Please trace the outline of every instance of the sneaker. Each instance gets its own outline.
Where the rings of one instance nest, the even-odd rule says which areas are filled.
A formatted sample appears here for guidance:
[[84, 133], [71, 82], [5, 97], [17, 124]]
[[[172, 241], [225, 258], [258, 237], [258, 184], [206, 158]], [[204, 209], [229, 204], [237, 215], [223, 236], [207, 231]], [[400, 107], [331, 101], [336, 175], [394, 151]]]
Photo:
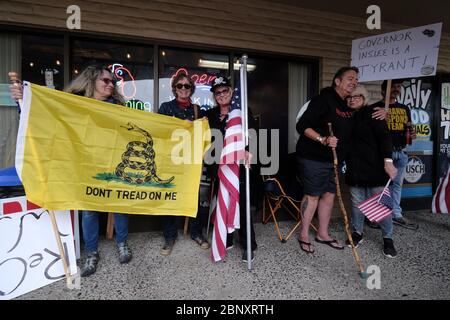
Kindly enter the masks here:
[[88, 253], [85, 263], [81, 271], [81, 277], [87, 277], [95, 273], [97, 268], [98, 262], [100, 258], [98, 252], [94, 252]]
[[420, 227], [418, 225], [410, 222], [405, 218], [404, 217], [400, 217], [398, 218], [393, 218], [393, 224], [408, 229], [412, 230], [416, 230]]
[[232, 238], [229, 236], [227, 237], [226, 250], [229, 250], [233, 248], [234, 246], [233, 242], [233, 238]]
[[129, 247], [126, 241], [121, 243], [119, 243], [118, 246], [119, 260], [121, 264], [125, 264], [131, 261], [132, 257], [131, 249]]
[[393, 240], [389, 238], [385, 238], [383, 239], [384, 243], [383, 254], [388, 257], [390, 258], [394, 258], [397, 256], [397, 252], [393, 244]]
[[[355, 248], [357, 248], [361, 243], [362, 245], [363, 239], [363, 235], [356, 232], [352, 232], [352, 238]], [[351, 244], [349, 239], [346, 240], [346, 245], [350, 247], [351, 247]]]
[[199, 236], [191, 239], [196, 242], [202, 249], [205, 249], [203, 250], [209, 249], [210, 246], [208, 242], [204, 239], [202, 239], [204, 238]]
[[[247, 250], [244, 250], [243, 257], [242, 255], [242, 260], [243, 262], [247, 262], [248, 261], [247, 258]], [[253, 262], [255, 258], [254, 253], [254, 251], [252, 251], [251, 254], [251, 262]]]
[[365, 224], [369, 227], [373, 229], [381, 229], [381, 228], [377, 222], [373, 222], [366, 218], [365, 219]]
[[175, 240], [166, 240], [163, 246], [160, 251], [161, 255], [166, 256], [170, 255], [175, 243]]

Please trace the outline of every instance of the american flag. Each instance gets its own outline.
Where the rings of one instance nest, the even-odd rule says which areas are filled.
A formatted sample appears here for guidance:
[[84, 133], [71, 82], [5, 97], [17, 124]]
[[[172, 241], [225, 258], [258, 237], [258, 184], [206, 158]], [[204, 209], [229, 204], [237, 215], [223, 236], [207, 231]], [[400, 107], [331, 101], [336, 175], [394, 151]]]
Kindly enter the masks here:
[[361, 211], [370, 221], [379, 222], [385, 218], [392, 214], [392, 200], [388, 186], [382, 192], [378, 193], [366, 200], [360, 203], [358, 207]]
[[222, 260], [226, 254], [226, 244], [227, 234], [232, 232], [236, 229], [240, 229], [239, 185], [239, 165], [238, 161], [244, 158], [245, 152], [245, 148], [242, 129], [241, 106], [241, 99], [239, 85], [237, 85], [233, 95], [231, 106], [227, 121], [223, 147], [220, 160], [218, 172], [219, 187], [214, 217], [214, 229], [211, 249], [212, 259], [216, 262]]
[[432, 204], [432, 213], [450, 213], [450, 186], [449, 182], [450, 178], [450, 164], [445, 176], [441, 177], [439, 184], [433, 197]]

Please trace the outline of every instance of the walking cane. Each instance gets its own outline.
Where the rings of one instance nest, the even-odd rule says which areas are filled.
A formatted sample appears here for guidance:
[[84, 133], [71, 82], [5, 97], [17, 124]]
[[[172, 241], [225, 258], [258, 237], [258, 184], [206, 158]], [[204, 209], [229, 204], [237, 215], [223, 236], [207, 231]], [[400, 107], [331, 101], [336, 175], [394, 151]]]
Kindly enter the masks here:
[[[348, 219], [345, 207], [343, 202], [342, 197], [339, 181], [338, 166], [338, 161], [336, 152], [336, 148], [332, 148], [333, 156], [333, 161], [334, 169], [336, 184], [336, 188], [340, 210], [342, 214], [344, 219], [345, 229], [346, 233], [351, 245], [352, 251], [353, 256], [356, 263], [360, 270], [359, 275], [363, 280], [369, 276], [364, 270], [362, 263], [355, 246], [351, 234]], [[331, 123], [328, 123], [329, 130], [330, 136], [334, 136]]]

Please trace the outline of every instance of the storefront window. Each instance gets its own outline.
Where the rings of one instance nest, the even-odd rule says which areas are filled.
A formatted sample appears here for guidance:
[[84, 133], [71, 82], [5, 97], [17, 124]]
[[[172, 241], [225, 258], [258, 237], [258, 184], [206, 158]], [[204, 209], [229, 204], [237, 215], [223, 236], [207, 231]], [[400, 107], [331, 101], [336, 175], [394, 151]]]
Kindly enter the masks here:
[[117, 86], [119, 91], [124, 97], [128, 106], [135, 109], [148, 111], [152, 111], [153, 106], [153, 47], [141, 45], [137, 46], [124, 43], [92, 41], [88, 40], [74, 40], [73, 45], [71, 77], [75, 77], [86, 67], [93, 64], [108, 66], [118, 80]]
[[180, 72], [184, 72], [196, 82], [196, 90], [192, 98], [193, 103], [200, 105], [202, 109], [208, 109], [214, 105], [213, 97], [210, 91], [211, 83], [217, 76], [228, 76], [229, 62], [229, 57], [226, 55], [206, 53], [202, 52], [161, 48], [159, 52], [159, 104], [175, 99], [171, 89], [171, 79]]
[[64, 68], [63, 64], [64, 58], [64, 42], [63, 37], [51, 36], [22, 35], [22, 78], [27, 81], [37, 84], [60, 90], [62, 90], [64, 86]]

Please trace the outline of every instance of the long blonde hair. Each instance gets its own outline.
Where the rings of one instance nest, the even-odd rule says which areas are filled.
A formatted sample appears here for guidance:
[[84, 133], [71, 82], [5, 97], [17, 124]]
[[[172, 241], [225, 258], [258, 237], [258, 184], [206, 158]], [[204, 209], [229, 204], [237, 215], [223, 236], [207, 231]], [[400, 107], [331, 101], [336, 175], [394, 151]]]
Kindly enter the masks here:
[[[66, 87], [64, 91], [70, 93], [81, 95], [86, 97], [93, 98], [95, 89], [95, 83], [98, 77], [102, 75], [103, 71], [106, 71], [111, 74], [111, 72], [108, 68], [94, 65], [91, 65], [86, 68]], [[115, 85], [111, 96], [116, 102], [118, 104], [124, 105], [125, 101], [121, 94], [117, 90]]]

